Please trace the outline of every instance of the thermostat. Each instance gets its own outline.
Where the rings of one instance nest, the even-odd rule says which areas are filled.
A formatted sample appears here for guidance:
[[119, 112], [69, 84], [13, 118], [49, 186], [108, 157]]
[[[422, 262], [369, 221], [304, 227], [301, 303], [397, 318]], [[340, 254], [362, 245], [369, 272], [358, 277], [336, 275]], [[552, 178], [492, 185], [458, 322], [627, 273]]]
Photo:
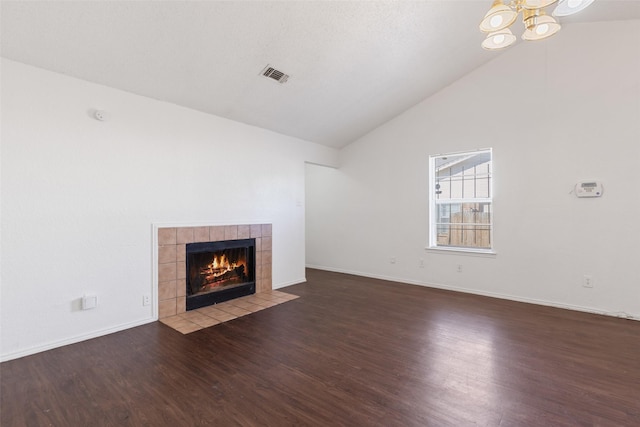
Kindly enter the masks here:
[[580, 182], [575, 185], [575, 192], [576, 196], [581, 198], [600, 197], [603, 193], [603, 188], [601, 183], [597, 181], [586, 181], [584, 182]]

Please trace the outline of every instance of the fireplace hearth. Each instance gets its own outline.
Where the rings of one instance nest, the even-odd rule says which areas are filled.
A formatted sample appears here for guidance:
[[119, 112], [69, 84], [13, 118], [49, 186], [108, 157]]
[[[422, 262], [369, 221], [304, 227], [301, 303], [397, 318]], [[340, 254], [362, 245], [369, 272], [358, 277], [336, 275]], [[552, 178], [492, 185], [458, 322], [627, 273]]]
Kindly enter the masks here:
[[186, 245], [186, 307], [187, 311], [255, 293], [255, 239], [242, 239], [211, 242], [193, 243]]

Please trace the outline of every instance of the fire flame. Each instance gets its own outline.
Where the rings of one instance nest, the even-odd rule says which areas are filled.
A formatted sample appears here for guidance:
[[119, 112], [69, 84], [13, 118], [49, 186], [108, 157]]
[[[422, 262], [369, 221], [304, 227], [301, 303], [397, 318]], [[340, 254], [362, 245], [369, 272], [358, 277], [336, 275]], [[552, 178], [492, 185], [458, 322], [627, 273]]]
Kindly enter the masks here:
[[223, 254], [219, 256], [214, 255], [212, 263], [207, 266], [208, 271], [205, 273], [215, 277], [219, 276], [229, 271], [231, 271], [237, 267], [237, 262], [230, 263], [226, 255]]

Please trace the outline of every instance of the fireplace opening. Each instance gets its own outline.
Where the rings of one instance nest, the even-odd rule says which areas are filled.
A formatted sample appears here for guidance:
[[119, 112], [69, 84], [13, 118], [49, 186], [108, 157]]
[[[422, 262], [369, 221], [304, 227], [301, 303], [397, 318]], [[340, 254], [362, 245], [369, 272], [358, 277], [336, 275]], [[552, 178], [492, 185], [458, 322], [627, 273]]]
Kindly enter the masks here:
[[255, 294], [255, 239], [221, 241], [186, 244], [186, 310], [192, 310], [247, 295]]

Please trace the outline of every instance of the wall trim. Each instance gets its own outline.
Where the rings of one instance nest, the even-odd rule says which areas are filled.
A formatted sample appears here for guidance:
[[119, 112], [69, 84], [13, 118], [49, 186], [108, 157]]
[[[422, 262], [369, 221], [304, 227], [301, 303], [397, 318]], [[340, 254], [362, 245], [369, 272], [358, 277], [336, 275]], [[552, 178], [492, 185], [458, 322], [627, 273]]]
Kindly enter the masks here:
[[327, 271], [347, 274], [413, 285], [465, 293], [495, 298], [550, 307], [582, 312], [630, 320], [640, 321], [640, 314], [632, 314], [624, 312], [610, 312], [588, 307], [566, 304], [543, 300], [514, 296], [514, 295], [483, 291], [446, 285], [399, 278], [356, 271], [309, 264], [305, 266], [309, 268]]
[[295, 285], [307, 282], [306, 277], [305, 278], [292, 280], [292, 281], [281, 283], [277, 285], [274, 285], [273, 288], [274, 290], [289, 286]]
[[0, 355], [0, 362], [4, 362], [46, 351], [92, 339], [111, 334], [117, 332], [151, 323], [157, 320], [152, 317], [153, 316], [137, 321], [123, 324], [112, 327], [99, 330], [86, 334], [77, 335], [72, 337], [57, 341], [50, 342], [46, 344], [28, 348], [18, 351]]

